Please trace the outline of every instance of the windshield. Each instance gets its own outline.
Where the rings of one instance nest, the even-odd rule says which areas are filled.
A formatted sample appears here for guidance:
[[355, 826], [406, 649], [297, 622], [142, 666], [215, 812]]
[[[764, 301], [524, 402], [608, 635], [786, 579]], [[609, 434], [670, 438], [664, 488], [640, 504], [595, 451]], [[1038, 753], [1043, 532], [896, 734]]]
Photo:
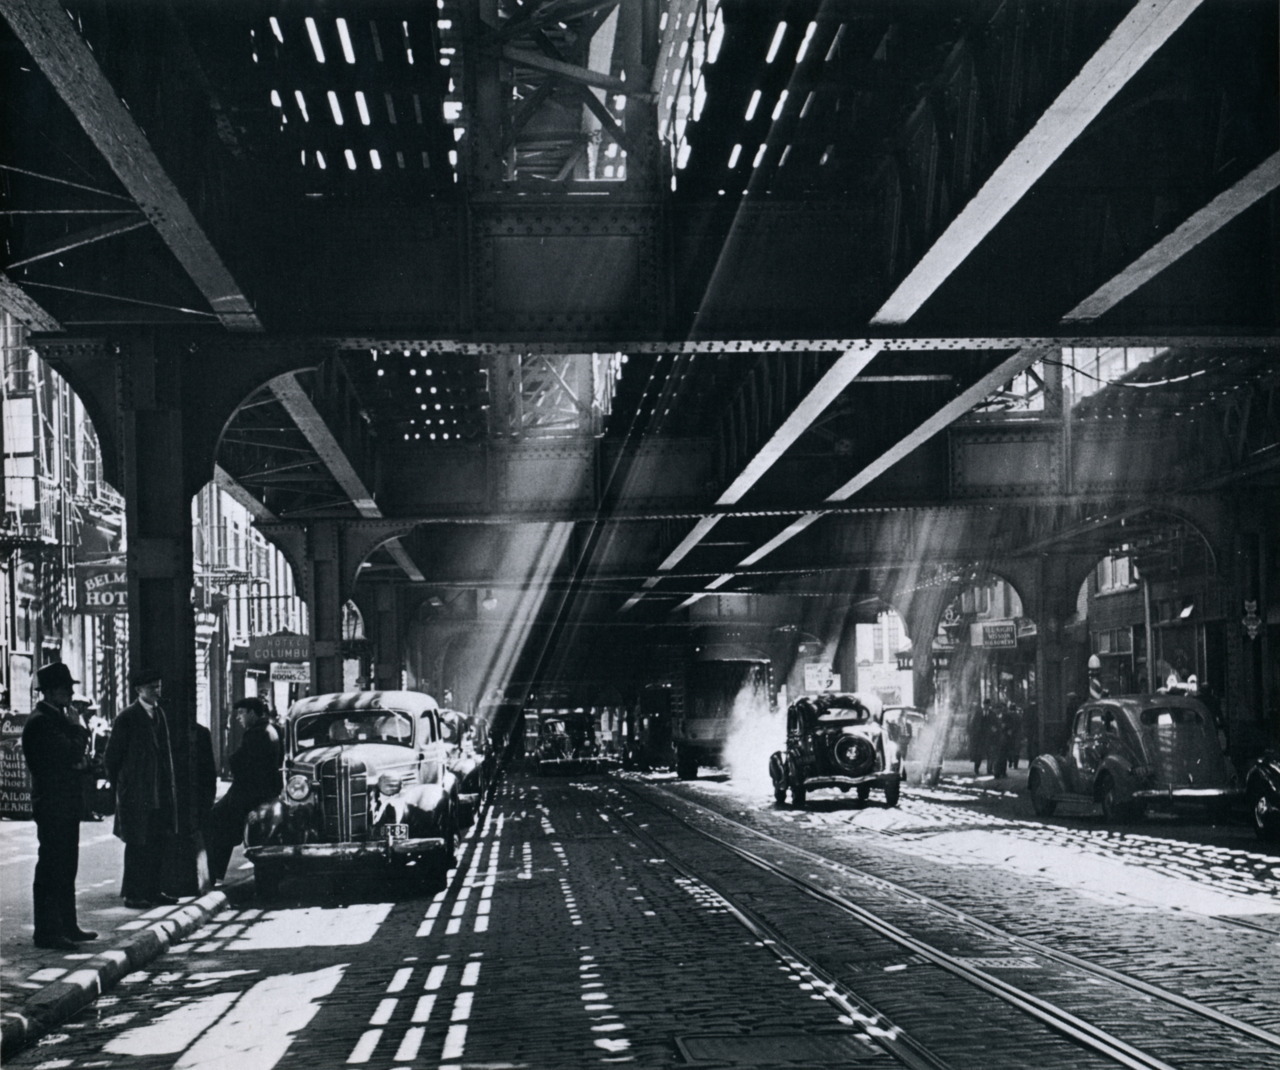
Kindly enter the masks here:
[[359, 711], [325, 711], [299, 717], [294, 728], [298, 749], [304, 749], [332, 743], [369, 742], [385, 743], [407, 747], [413, 747], [413, 720], [406, 714], [396, 711], [371, 709]]

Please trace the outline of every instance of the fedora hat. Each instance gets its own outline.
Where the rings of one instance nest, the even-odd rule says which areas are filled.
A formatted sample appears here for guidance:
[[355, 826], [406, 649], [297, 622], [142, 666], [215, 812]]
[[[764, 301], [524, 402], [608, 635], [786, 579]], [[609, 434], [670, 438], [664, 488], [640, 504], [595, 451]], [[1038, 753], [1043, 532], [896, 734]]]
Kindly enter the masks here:
[[133, 671], [130, 675], [130, 685], [136, 688], [146, 684], [161, 681], [163, 675], [159, 670], [152, 667], [144, 667]]
[[61, 662], [54, 662], [41, 667], [36, 674], [36, 688], [44, 692], [60, 687], [73, 687], [78, 681], [73, 678], [67, 665]]

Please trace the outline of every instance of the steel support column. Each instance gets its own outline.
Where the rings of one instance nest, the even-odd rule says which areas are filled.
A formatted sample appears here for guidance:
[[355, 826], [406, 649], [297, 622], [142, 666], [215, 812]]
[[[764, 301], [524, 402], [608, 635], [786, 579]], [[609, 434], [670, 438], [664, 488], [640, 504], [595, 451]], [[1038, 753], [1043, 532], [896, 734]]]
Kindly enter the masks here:
[[343, 609], [347, 596], [342, 556], [341, 522], [333, 520], [318, 520], [309, 525], [306, 539], [305, 586], [313, 638], [312, 694], [339, 692], [343, 690], [343, 666], [342, 631]]
[[373, 594], [371, 601], [373, 611], [366, 619], [366, 626], [374, 643], [373, 687], [384, 690], [398, 689], [401, 683], [403, 660], [401, 648], [401, 621], [397, 594], [398, 587], [382, 584]]
[[[1088, 647], [1066, 634], [1065, 625], [1075, 608], [1076, 596], [1084, 577], [1075, 558], [1065, 555], [1042, 557], [1035, 572], [1034, 589], [1027, 592], [1030, 614], [1037, 623], [1038, 643], [1036, 652], [1038, 744], [1038, 753], [1059, 752], [1064, 745], [1071, 715], [1078, 704], [1088, 698], [1087, 667]], [[1068, 701], [1073, 693], [1077, 701]]]
[[185, 453], [191, 448], [184, 435], [182, 399], [183, 359], [151, 336], [135, 339], [119, 349], [122, 490], [126, 499], [129, 656], [131, 669], [152, 665], [164, 675], [163, 706], [169, 714], [175, 761], [180, 847], [164, 882], [168, 892], [191, 896], [208, 886], [208, 873], [199, 863], [200, 847], [195, 786], [196, 703], [195, 624], [192, 602], [193, 570], [190, 501], [184, 478]]

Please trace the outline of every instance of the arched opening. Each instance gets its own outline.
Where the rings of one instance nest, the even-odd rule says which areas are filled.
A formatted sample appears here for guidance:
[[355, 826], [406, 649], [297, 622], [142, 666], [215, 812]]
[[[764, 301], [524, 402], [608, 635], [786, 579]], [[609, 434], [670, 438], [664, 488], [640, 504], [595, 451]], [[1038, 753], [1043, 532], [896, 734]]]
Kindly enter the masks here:
[[[191, 499], [193, 567], [192, 595], [196, 629], [196, 719], [211, 731], [216, 761], [225, 772], [225, 759], [238, 745], [238, 727], [230, 712], [235, 702], [244, 697], [263, 697], [272, 709], [283, 710], [308, 691], [309, 677], [305, 649], [296, 643], [291, 650], [284, 640], [309, 635], [307, 607], [297, 588], [294, 572], [284, 553], [255, 526], [255, 514], [217, 480], [211, 480]], [[273, 649], [266, 639], [277, 642]]]
[[1034, 756], [1038, 745], [1039, 687], [1036, 665], [1039, 641], [1037, 623], [1026, 616], [1022, 596], [1011, 582], [993, 571], [977, 571], [953, 578], [954, 595], [943, 610], [931, 648], [936, 731], [929, 765], [936, 768], [945, 760], [972, 760], [976, 774], [985, 760], [990, 773]]
[[1138, 523], [1116, 530], [1107, 551], [1099, 557], [1077, 592], [1075, 613], [1066, 626], [1086, 662], [1088, 696], [1147, 693], [1161, 690], [1184, 689], [1200, 693], [1214, 704], [1225, 690], [1227, 667], [1228, 593], [1220, 582], [1212, 547], [1194, 526], [1177, 516], [1149, 514]]
[[128, 634], [124, 499], [106, 480], [103, 451], [91, 414], [72, 386], [28, 345], [27, 330], [7, 313], [0, 313], [0, 424], [3, 428], [3, 512], [0, 516], [0, 730], [10, 736], [18, 734], [35, 703], [34, 673], [45, 662], [64, 661], [78, 680], [77, 695], [109, 721], [128, 703]]

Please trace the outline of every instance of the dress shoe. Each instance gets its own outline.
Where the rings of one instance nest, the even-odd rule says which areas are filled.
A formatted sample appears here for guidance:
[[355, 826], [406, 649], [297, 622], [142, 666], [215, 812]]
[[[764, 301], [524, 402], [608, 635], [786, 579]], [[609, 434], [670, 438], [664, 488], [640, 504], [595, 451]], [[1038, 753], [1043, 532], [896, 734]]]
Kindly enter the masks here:
[[77, 928], [68, 934], [68, 938], [75, 942], [84, 942], [96, 940], [99, 934], [94, 931], [85, 930]]
[[154, 896], [155, 902], [159, 905], [174, 905], [178, 903], [179, 899], [164, 893], [158, 893]]
[[124, 904], [127, 908], [134, 909], [150, 909], [156, 905], [153, 901], [147, 899], [135, 898], [124, 898]]
[[37, 948], [53, 950], [72, 951], [78, 950], [78, 945], [66, 937], [58, 936], [35, 938], [34, 943]]

